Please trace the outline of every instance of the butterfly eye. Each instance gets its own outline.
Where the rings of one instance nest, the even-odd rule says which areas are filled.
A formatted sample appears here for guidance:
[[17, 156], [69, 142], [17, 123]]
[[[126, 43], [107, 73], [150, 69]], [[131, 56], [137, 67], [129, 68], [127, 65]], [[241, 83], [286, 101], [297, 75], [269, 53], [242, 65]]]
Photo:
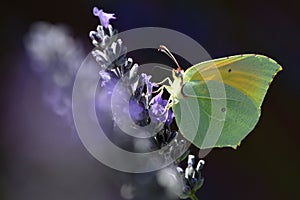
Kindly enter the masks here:
[[175, 76], [181, 78], [183, 77], [183, 70], [174, 70], [175, 72]]

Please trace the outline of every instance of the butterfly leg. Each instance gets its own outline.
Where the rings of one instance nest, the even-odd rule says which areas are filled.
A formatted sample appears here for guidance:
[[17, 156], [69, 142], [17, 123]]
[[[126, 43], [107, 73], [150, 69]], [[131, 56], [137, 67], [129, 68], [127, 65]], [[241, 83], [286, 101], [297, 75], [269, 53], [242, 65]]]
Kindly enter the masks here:
[[151, 93], [158, 93], [162, 91], [165, 87], [165, 85], [160, 86], [157, 90], [156, 90]]
[[168, 100], [168, 102], [166, 106], [165, 105], [164, 114], [166, 112], [173, 106], [174, 102], [173, 98], [171, 96]]
[[167, 81], [170, 86], [172, 83], [171, 79], [168, 77], [166, 77], [166, 78], [161, 81], [162, 82], [154, 83], [156, 85], [162, 85], [156, 90], [152, 92], [154, 93], [158, 93], [162, 91], [162, 90], [166, 88], [167, 85], [163, 84], [164, 83]]
[[172, 83], [171, 79], [168, 77], [166, 77], [166, 78], [161, 81], [162, 82], [154, 83], [158, 85], [163, 85], [163, 83], [167, 81], [170, 86]]

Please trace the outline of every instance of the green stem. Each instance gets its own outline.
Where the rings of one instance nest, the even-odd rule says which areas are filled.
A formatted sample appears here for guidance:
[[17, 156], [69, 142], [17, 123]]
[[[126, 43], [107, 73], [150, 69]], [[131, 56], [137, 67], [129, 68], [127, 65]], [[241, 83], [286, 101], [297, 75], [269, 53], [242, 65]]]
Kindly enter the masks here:
[[191, 194], [190, 199], [193, 200], [198, 200], [198, 199], [195, 194]]

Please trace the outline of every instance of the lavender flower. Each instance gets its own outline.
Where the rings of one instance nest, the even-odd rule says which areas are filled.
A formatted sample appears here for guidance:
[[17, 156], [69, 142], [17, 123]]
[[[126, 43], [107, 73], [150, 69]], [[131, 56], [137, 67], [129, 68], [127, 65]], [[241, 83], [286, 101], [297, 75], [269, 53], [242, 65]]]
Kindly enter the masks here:
[[99, 73], [99, 74], [101, 78], [100, 82], [100, 86], [103, 87], [106, 85], [107, 85], [107, 83], [111, 81], [113, 74], [108, 72], [104, 70], [100, 70]]
[[171, 143], [173, 139], [177, 136], [178, 132], [176, 131], [171, 131], [170, 128], [165, 125], [165, 126], [161, 131], [157, 133], [156, 137], [154, 138], [157, 145], [160, 149], [165, 146]]
[[204, 180], [204, 179], [201, 175], [201, 169], [203, 168], [204, 164], [204, 160], [200, 160], [197, 165], [195, 169], [193, 166], [195, 161], [195, 156], [193, 155], [189, 155], [188, 158], [188, 165], [184, 172], [183, 169], [179, 167], [177, 167], [177, 170], [183, 182], [182, 192], [179, 196], [181, 197], [179, 198], [190, 198], [195, 197], [195, 192], [199, 189], [200, 189], [203, 184]]
[[92, 40], [92, 42], [95, 47], [100, 49], [103, 50], [105, 49], [114, 42], [116, 41], [117, 37], [116, 32], [110, 24], [108, 27], [108, 35], [103, 27], [104, 26], [98, 25], [96, 31], [90, 31], [89, 36]]
[[148, 76], [144, 73], [139, 76], [138, 77], [137, 75], [138, 79], [134, 79], [134, 75], [131, 75], [131, 73], [129, 73], [129, 77], [127, 77], [131, 80], [135, 80], [135, 82], [129, 82], [130, 86], [132, 90], [132, 97], [129, 103], [129, 107], [131, 115], [136, 124], [143, 126], [149, 125], [150, 121], [149, 112], [148, 110], [149, 98], [151, 98], [152, 92], [152, 88], [153, 86], [150, 81], [151, 76]]
[[103, 12], [102, 8], [100, 11], [96, 6], [95, 8], [94, 6], [93, 11], [94, 16], [98, 16], [101, 24], [103, 27], [108, 28], [110, 18], [111, 19], [116, 19], [116, 18], [113, 13], [107, 13]]
[[134, 122], [140, 126], [144, 126], [148, 125], [150, 121], [149, 120], [149, 116], [148, 112], [145, 108], [145, 105], [136, 100], [137, 99], [132, 98], [129, 103], [129, 110], [131, 117]]
[[[151, 77], [143, 73], [138, 76], [138, 65], [133, 63], [132, 59], [126, 57], [127, 49], [123, 44], [122, 40], [117, 38], [116, 32], [109, 23], [109, 19], [116, 19], [112, 14], [105, 13], [101, 10], [95, 7], [93, 11], [95, 16], [99, 17], [102, 26], [98, 26], [96, 31], [90, 31], [90, 37], [95, 47], [96, 47], [92, 52], [92, 54], [101, 68], [99, 73], [102, 81], [101, 84], [102, 87], [108, 87], [108, 85], [112, 80], [121, 81], [124, 86], [131, 92], [131, 97], [129, 101], [129, 112], [132, 119], [138, 126], [148, 126], [157, 135], [150, 140], [156, 145], [156, 148], [161, 149], [165, 159], [173, 160], [176, 159], [174, 163], [176, 165], [188, 156], [189, 151], [185, 148], [187, 144], [185, 140], [181, 139], [177, 131], [172, 130], [170, 126], [173, 120], [174, 116], [173, 112], [169, 109], [165, 109], [169, 101], [162, 98], [163, 91], [153, 97], [153, 87], [159, 87], [150, 81]], [[200, 160], [195, 170], [193, 167], [194, 161], [194, 156], [190, 155], [189, 156], [188, 166], [184, 172], [180, 167], [174, 168], [175, 172], [180, 183], [178, 183], [179, 195], [182, 198], [192, 197], [197, 189], [201, 187], [203, 183], [203, 179], [200, 173], [204, 161]], [[166, 148], [162, 148], [168, 145], [170, 145]], [[179, 159], [177, 155], [181, 155]], [[103, 28], [104, 26], [108, 31]]]
[[169, 126], [171, 123], [173, 118], [173, 114], [171, 110], [165, 110], [165, 108], [168, 102], [168, 100], [166, 100], [162, 99], [162, 96], [163, 92], [161, 92], [153, 98], [150, 103], [150, 110], [149, 114], [152, 121], [156, 123], [158, 122], [162, 122], [167, 124]]
[[168, 116], [165, 123], [167, 127], [168, 126], [169, 127], [170, 126], [172, 122], [174, 117], [174, 113], [170, 110], [166, 111], [168, 112]]

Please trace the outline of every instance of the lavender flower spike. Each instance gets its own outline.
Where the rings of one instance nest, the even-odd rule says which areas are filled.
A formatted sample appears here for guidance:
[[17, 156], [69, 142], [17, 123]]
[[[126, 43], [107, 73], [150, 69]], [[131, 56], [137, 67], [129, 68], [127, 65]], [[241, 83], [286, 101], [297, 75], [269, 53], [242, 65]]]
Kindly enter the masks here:
[[116, 19], [116, 16], [115, 18], [114, 13], [107, 13], [103, 12], [102, 8], [100, 11], [96, 6], [95, 8], [94, 6], [93, 11], [94, 16], [98, 16], [100, 20], [101, 25], [106, 28], [108, 28], [110, 18], [111, 19]]

